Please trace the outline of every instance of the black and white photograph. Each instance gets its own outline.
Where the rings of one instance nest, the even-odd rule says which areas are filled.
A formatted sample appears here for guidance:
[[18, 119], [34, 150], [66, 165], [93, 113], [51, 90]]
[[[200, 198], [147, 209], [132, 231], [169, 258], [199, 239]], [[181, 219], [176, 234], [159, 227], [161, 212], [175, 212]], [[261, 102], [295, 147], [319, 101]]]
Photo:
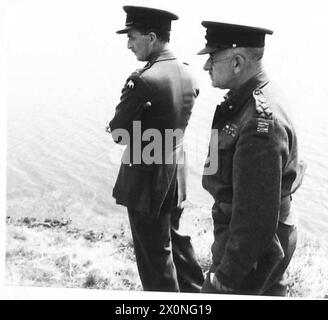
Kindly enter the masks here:
[[[3, 115], [1, 121], [1, 203], [3, 215], [1, 220], [1, 297], [9, 299], [191, 299], [195, 300], [328, 299], [328, 144], [327, 79], [327, 5], [325, 0], [248, 0], [193, 1], [153, 0], [7, 0], [1, 8], [1, 100]], [[129, 314], [130, 310], [119, 310], [120, 314]]]

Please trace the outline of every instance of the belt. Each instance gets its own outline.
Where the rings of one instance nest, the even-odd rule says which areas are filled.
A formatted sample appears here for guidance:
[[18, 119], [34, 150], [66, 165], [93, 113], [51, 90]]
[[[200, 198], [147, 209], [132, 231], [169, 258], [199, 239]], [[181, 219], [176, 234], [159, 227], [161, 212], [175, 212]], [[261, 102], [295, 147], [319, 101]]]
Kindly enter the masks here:
[[[279, 212], [279, 222], [283, 223], [287, 225], [295, 225], [295, 216], [290, 209], [291, 207], [291, 202], [292, 198], [291, 195], [289, 195], [281, 199], [281, 202]], [[214, 214], [217, 220], [221, 222], [222, 223], [229, 223], [230, 221], [231, 216], [232, 212], [232, 206], [230, 203], [220, 202], [216, 201], [212, 209], [212, 214]], [[221, 214], [217, 213], [221, 212]]]

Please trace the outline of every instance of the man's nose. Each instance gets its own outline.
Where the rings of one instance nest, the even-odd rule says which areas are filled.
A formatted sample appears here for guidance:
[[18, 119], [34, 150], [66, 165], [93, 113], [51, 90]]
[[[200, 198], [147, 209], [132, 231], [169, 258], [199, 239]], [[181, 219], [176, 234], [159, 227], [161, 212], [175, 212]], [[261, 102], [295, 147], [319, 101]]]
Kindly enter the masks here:
[[127, 48], [129, 49], [133, 48], [132, 47], [130, 40], [128, 40], [127, 43]]
[[205, 63], [203, 67], [204, 70], [207, 71], [211, 69], [211, 66], [210, 59], [208, 58]]

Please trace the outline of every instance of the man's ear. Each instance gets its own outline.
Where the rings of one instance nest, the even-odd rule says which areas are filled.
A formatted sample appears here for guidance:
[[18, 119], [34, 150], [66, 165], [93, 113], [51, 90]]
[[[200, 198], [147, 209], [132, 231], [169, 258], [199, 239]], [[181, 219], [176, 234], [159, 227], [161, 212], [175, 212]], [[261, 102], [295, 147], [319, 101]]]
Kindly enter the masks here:
[[239, 54], [236, 54], [233, 60], [234, 73], [236, 74], [240, 72], [243, 68], [245, 64], [246, 60], [245, 57]]
[[151, 32], [149, 33], [148, 34], [149, 38], [150, 37], [151, 42], [153, 42], [157, 40], [157, 36], [156, 33], [152, 32]]

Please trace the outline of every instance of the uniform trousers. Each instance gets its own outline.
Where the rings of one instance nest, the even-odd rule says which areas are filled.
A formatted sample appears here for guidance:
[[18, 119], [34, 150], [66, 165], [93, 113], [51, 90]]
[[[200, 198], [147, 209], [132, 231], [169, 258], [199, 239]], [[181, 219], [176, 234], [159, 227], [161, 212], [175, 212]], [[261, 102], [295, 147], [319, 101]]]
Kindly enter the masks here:
[[[275, 264], [264, 254], [257, 263], [257, 267], [246, 276], [241, 286], [238, 290], [234, 290], [231, 294], [253, 295], [278, 296], [287, 296], [287, 285], [285, 273], [296, 247], [297, 237], [297, 227], [284, 224], [279, 221], [277, 231], [277, 235], [284, 253], [284, 257], [279, 263]], [[208, 273], [201, 290], [202, 293], [226, 293], [217, 291], [211, 284], [209, 273]], [[214, 272], [216, 266], [212, 266], [209, 272]]]
[[159, 217], [149, 217], [140, 212], [135, 211], [128, 208], [129, 217], [132, 234], [137, 265], [143, 288], [146, 291], [191, 292], [199, 292], [204, 281], [202, 270], [196, 258], [194, 250], [192, 246], [190, 237], [179, 233], [179, 223], [183, 208], [178, 208], [165, 212], [160, 212]]

